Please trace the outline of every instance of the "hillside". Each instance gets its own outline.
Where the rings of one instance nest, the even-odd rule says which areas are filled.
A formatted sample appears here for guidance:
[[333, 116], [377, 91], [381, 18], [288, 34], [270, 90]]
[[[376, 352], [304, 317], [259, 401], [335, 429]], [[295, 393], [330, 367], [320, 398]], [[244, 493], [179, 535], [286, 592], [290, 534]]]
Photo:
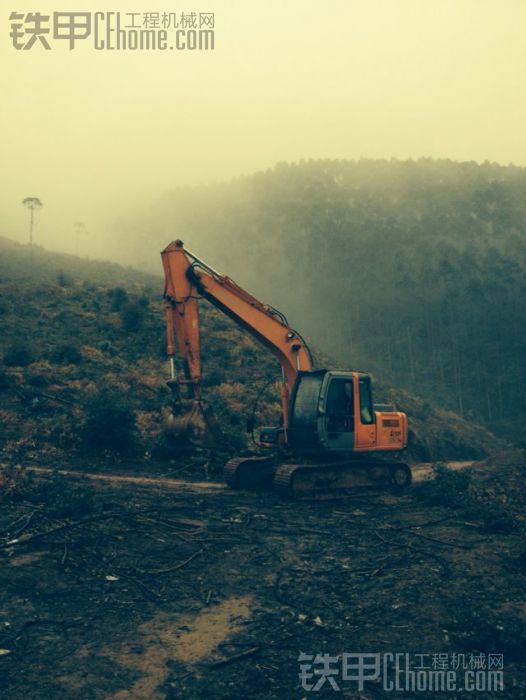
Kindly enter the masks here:
[[[106, 450], [127, 453], [127, 465], [146, 462], [164, 469], [174, 457], [173, 446], [166, 443], [163, 428], [171, 397], [165, 385], [168, 370], [165, 358], [161, 278], [103, 262], [82, 260], [35, 249], [31, 267], [28, 248], [2, 239], [0, 246], [0, 390], [2, 394], [0, 434], [3, 460], [29, 459], [41, 463], [85, 463]], [[279, 375], [279, 366], [253, 340], [206, 304], [202, 309], [206, 400], [218, 414], [227, 447], [218, 457], [217, 469], [229, 452], [254, 446], [245, 432], [245, 423], [253, 411], [255, 399], [265, 384]], [[375, 399], [394, 402], [409, 414], [412, 436], [409, 456], [417, 460], [477, 458], [485, 454], [494, 442], [489, 434], [455, 414], [434, 409], [428, 402], [378, 383]], [[277, 417], [278, 393], [273, 384], [263, 394], [256, 408], [256, 424], [273, 424]], [[202, 457], [194, 474], [202, 477]], [[175, 468], [183, 468], [180, 459]]]
[[[0, 587], [4, 593], [0, 629], [0, 694], [5, 700], [95, 698], [166, 700], [245, 697], [269, 700], [305, 696], [298, 674], [300, 652], [337, 654], [355, 649], [407, 653], [414, 668], [424, 652], [430, 669], [433, 655], [503, 658], [504, 675], [485, 674], [479, 698], [491, 700], [505, 683], [505, 697], [520, 700], [526, 689], [523, 659], [526, 630], [524, 616], [524, 453], [515, 449], [458, 472], [438, 466], [434, 480], [415, 479], [415, 487], [402, 493], [356, 492], [344, 500], [285, 502], [277, 493], [230, 489], [220, 483], [220, 467], [229, 451], [245, 448], [244, 421], [263, 382], [276, 375], [276, 364], [237, 328], [203, 307], [207, 397], [215, 408], [230, 447], [219, 453], [170, 451], [162, 436], [163, 415], [167, 410], [160, 278], [101, 262], [91, 262], [35, 250], [31, 267], [28, 248], [2, 240], [0, 244], [1, 355], [0, 390]], [[377, 398], [392, 399], [408, 412], [413, 434], [409, 455], [412, 460], [476, 457], [495, 442], [483, 429], [403, 391], [377, 386]], [[359, 696], [371, 700], [393, 695], [371, 680]], [[272, 420], [272, 391], [259, 406], [258, 422]], [[462, 689], [467, 675], [460, 669], [455, 680]], [[357, 684], [341, 686], [352, 698]]]
[[517, 167], [423, 159], [416, 161], [312, 161], [277, 165], [274, 169], [239, 178], [230, 184], [180, 189], [165, 196], [147, 211], [120, 222], [115, 240], [121, 235], [130, 261], [156, 266], [156, 252], [169, 236], [182, 238], [189, 249], [287, 313], [293, 324], [306, 332], [321, 349], [342, 361], [374, 371], [379, 379], [424, 397], [434, 405], [450, 410], [519, 442], [526, 440], [526, 418], [524, 349], [526, 341], [526, 169]]

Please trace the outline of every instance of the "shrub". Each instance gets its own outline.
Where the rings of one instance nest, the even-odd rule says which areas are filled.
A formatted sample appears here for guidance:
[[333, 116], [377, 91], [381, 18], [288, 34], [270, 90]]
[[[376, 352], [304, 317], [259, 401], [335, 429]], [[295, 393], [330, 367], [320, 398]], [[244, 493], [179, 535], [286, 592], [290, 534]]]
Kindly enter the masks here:
[[96, 285], [92, 282], [88, 280], [84, 280], [82, 283], [82, 287], [86, 292], [91, 293], [96, 293], [98, 290]]
[[3, 359], [4, 364], [9, 367], [22, 367], [30, 365], [35, 359], [33, 354], [27, 346], [23, 344], [17, 344], [9, 347], [4, 354]]
[[116, 356], [118, 353], [118, 349], [108, 340], [104, 340], [99, 343], [98, 347], [100, 351], [112, 357]]
[[467, 516], [481, 521], [485, 530], [490, 533], [509, 534], [517, 528], [518, 524], [512, 512], [506, 506], [495, 501], [479, 502], [475, 501], [466, 507], [466, 514]]
[[468, 469], [454, 471], [438, 464], [435, 470], [436, 476], [433, 480], [423, 484], [417, 492], [426, 503], [462, 509], [467, 517], [481, 521], [485, 530], [491, 533], [508, 534], [518, 527], [517, 521], [509, 507], [493, 499], [482, 498], [480, 494], [472, 484], [472, 472]]
[[430, 504], [437, 505], [443, 505], [458, 508], [465, 506], [466, 502], [469, 498], [469, 489], [471, 478], [471, 471], [467, 469], [455, 471], [449, 469], [442, 464], [438, 464], [435, 469], [435, 478], [421, 486], [417, 493], [425, 501]]
[[63, 271], [59, 271], [56, 276], [56, 280], [59, 286], [63, 288], [70, 287], [73, 283], [73, 282], [72, 278]]
[[46, 387], [49, 383], [48, 378], [44, 374], [38, 373], [28, 372], [25, 378], [27, 384], [33, 387]]
[[31, 475], [26, 472], [20, 465], [9, 464], [4, 466], [0, 469], [0, 502], [10, 499], [17, 500], [24, 498], [31, 482]]
[[107, 293], [110, 299], [111, 311], [118, 311], [122, 308], [124, 304], [128, 302], [128, 293], [124, 288], [120, 287], [110, 288]]
[[[223, 379], [223, 375], [219, 370], [215, 369], [211, 369], [204, 375], [203, 379], [202, 384], [206, 387], [216, 386], [222, 383]], [[167, 347], [163, 346], [164, 356], [166, 356], [166, 348]]]
[[10, 383], [9, 378], [7, 374], [4, 370], [0, 368], [0, 392], [5, 391], [10, 388]]
[[120, 452], [128, 452], [134, 445], [136, 434], [135, 416], [133, 411], [125, 401], [123, 397], [111, 391], [102, 390], [86, 405], [85, 419], [81, 427], [81, 437], [86, 447], [93, 450], [108, 449]]
[[133, 301], [135, 302], [130, 302], [121, 308], [121, 317], [124, 329], [127, 331], [135, 331], [142, 327], [144, 316], [144, 305], [139, 302], [141, 301]]
[[66, 343], [56, 346], [51, 352], [49, 356], [52, 362], [60, 364], [79, 364], [82, 360], [82, 355], [78, 346]]

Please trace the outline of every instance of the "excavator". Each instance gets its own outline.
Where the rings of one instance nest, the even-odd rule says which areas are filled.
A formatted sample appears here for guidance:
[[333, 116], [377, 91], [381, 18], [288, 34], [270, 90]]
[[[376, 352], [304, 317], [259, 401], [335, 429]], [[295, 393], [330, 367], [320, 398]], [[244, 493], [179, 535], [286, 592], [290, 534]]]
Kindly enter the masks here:
[[[165, 277], [164, 298], [168, 355], [170, 362], [170, 386], [174, 399], [172, 418], [174, 429], [191, 433], [198, 426], [213, 433], [215, 425], [203, 406], [200, 343], [199, 300], [205, 299], [244, 329], [276, 357], [281, 367], [281, 420], [278, 426], [260, 429], [259, 444], [267, 453], [230, 459], [224, 467], [224, 479], [232, 489], [252, 488], [271, 482], [277, 491], [290, 498], [334, 497], [357, 487], [390, 485], [400, 490], [409, 486], [412, 479], [410, 467], [399, 460], [398, 455], [407, 445], [408, 426], [406, 414], [388, 405], [373, 405], [371, 378], [361, 371], [315, 369], [311, 353], [303, 337], [290, 326], [282, 313], [252, 296], [227, 276], [219, 273], [185, 248], [181, 239], [168, 244], [161, 254]], [[176, 347], [180, 362], [176, 365]]]

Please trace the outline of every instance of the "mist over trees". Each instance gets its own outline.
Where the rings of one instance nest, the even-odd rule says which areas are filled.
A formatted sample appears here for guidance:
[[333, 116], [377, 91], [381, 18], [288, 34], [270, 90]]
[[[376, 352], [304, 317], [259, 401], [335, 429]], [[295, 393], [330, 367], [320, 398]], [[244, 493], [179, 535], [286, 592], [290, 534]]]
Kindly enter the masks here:
[[524, 280], [526, 260], [526, 169], [516, 167], [424, 159], [417, 161], [311, 161], [290, 165], [282, 162], [273, 169], [237, 179], [233, 183], [177, 190], [167, 195], [142, 217], [120, 222], [120, 235], [126, 237], [129, 260], [158, 270], [158, 250], [174, 238], [181, 237], [189, 249], [263, 299], [279, 307], [319, 348], [358, 368], [372, 372], [379, 379], [417, 393], [429, 400], [517, 439], [525, 439], [526, 400], [525, 395], [526, 286]]

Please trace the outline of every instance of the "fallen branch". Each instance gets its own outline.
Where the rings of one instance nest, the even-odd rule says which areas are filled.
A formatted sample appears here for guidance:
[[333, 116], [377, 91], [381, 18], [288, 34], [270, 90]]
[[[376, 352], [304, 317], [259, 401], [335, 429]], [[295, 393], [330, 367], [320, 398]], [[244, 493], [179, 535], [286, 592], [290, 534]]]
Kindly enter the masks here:
[[204, 527], [204, 523], [203, 523], [196, 527], [196, 521], [191, 521], [186, 519], [176, 520], [177, 521], [150, 517], [139, 515], [135, 519], [157, 524], [161, 524], [164, 525], [188, 535], [196, 534], [203, 531]]
[[151, 601], [156, 601], [160, 598], [160, 594], [154, 591], [148, 587], [139, 580], [135, 578], [123, 573], [119, 569], [118, 574], [118, 578], [121, 578], [130, 582], [137, 586]]
[[399, 542], [392, 540], [385, 539], [376, 530], [375, 535], [385, 544], [398, 548], [404, 548], [414, 552], [417, 552], [430, 558], [440, 564], [443, 569], [444, 574], [448, 577], [450, 577], [450, 570], [449, 563], [445, 560], [437, 555], [424, 549], [412, 545], [406, 542]]
[[473, 545], [478, 543], [472, 543], [465, 545], [443, 540], [426, 535], [422, 533], [417, 532], [410, 528], [398, 528], [388, 524], [382, 529], [401, 532], [405, 534], [407, 533], [419, 538], [424, 539], [433, 543], [454, 548], [458, 548], [467, 550], [472, 549]]
[[189, 563], [201, 553], [205, 550], [205, 546], [198, 551], [193, 553], [189, 558], [182, 562], [172, 567], [164, 569], [157, 570], [143, 571], [143, 573], [148, 574], [155, 575], [167, 573], [175, 571], [181, 569]]
[[108, 514], [89, 517], [82, 520], [64, 524], [47, 531], [26, 536], [19, 539], [14, 539], [0, 545], [0, 549], [8, 549], [17, 545], [26, 545], [45, 538], [51, 535], [95, 522], [116, 518], [120, 518], [125, 516], [125, 514], [119, 513], [108, 513]]
[[260, 650], [260, 646], [256, 646], [249, 649], [239, 653], [218, 661], [210, 663], [209, 666], [212, 668], [216, 668], [224, 666], [238, 660], [245, 658], [254, 654]]
[[[17, 530], [13, 533], [17, 536], [27, 528], [31, 522], [34, 516], [38, 509], [34, 509], [31, 513], [26, 519], [25, 523]], [[1, 533], [0, 531], [0, 536], [9, 535], [13, 530], [14, 526], [18, 524], [25, 516], [23, 515], [18, 518], [8, 526]]]

